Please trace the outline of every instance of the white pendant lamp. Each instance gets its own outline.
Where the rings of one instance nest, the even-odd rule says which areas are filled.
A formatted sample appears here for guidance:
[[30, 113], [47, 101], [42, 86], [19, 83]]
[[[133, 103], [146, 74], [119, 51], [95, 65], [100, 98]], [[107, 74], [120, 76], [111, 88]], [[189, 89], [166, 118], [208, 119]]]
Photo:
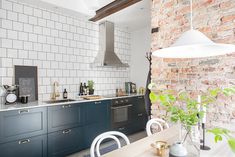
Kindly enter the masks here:
[[192, 0], [190, 0], [191, 17], [190, 18], [191, 29], [185, 32], [176, 40], [174, 44], [167, 48], [159, 49], [153, 52], [153, 56], [164, 58], [199, 58], [206, 57], [223, 55], [235, 52], [235, 45], [229, 44], [221, 44], [215, 43], [209, 39], [209, 38], [199, 31], [193, 29], [192, 18]]

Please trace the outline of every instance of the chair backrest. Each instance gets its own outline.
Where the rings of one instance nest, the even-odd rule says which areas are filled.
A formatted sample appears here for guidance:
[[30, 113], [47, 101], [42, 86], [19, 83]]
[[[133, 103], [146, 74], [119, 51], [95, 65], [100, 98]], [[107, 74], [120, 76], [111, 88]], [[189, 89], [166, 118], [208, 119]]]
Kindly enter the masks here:
[[169, 128], [169, 126], [166, 121], [162, 120], [164, 119], [156, 118], [152, 118], [154, 119], [149, 120], [146, 125], [146, 131], [148, 136], [149, 136], [153, 134], [151, 130], [151, 126], [154, 124], [156, 124], [159, 128], [161, 132], [162, 130], [163, 132], [164, 128]]
[[121, 149], [121, 144], [119, 140], [116, 136], [123, 138], [125, 140], [126, 144], [130, 144], [130, 142], [127, 136], [124, 134], [120, 132], [116, 131], [108, 131], [110, 132], [106, 132], [99, 135], [94, 139], [91, 145], [90, 152], [90, 156], [92, 157], [96, 157], [95, 155], [95, 151], [98, 157], [101, 156], [100, 151], [100, 145], [102, 142], [104, 140], [109, 138], [114, 140], [117, 144], [119, 149], [120, 147]]

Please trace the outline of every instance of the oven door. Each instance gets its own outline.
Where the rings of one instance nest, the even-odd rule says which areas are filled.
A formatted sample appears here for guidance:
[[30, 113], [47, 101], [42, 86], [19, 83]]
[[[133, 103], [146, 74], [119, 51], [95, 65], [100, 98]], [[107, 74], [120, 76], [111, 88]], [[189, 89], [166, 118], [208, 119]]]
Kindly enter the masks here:
[[124, 126], [128, 124], [129, 122], [130, 124], [132, 112], [133, 108], [132, 110], [133, 105], [131, 104], [126, 104], [124, 105], [113, 106], [111, 107], [112, 123], [112, 128], [116, 128]]

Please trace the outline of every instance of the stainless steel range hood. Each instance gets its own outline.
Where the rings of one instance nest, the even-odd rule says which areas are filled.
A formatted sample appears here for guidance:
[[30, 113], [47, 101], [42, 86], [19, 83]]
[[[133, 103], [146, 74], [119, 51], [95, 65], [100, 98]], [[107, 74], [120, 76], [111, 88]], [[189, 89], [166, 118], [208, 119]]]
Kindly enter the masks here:
[[114, 23], [106, 21], [99, 24], [99, 51], [94, 61], [91, 65], [93, 67], [129, 67], [129, 65], [121, 62], [121, 61], [114, 51]]

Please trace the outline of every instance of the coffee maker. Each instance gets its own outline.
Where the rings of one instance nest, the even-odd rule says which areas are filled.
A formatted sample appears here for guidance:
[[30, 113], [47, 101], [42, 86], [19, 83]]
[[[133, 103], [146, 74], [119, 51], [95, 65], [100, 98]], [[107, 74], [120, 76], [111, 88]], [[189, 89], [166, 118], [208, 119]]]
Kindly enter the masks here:
[[5, 100], [5, 104], [7, 105], [15, 103], [17, 100], [16, 90], [18, 86], [16, 85], [3, 85], [3, 86], [6, 90]]

